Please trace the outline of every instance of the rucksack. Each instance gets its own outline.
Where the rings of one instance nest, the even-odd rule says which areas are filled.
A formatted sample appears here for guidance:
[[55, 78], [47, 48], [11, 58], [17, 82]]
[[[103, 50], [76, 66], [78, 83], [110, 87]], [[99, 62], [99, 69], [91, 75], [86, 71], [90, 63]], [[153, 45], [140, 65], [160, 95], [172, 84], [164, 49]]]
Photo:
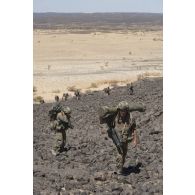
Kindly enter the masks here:
[[101, 106], [98, 111], [100, 122], [100, 124], [103, 124], [108, 122], [109, 121], [114, 119], [117, 114], [117, 107], [111, 107], [105, 106]]
[[61, 112], [63, 110], [62, 106], [58, 103], [59, 104], [55, 104], [49, 112], [49, 115], [50, 119], [54, 119], [54, 121], [57, 117], [57, 114]]

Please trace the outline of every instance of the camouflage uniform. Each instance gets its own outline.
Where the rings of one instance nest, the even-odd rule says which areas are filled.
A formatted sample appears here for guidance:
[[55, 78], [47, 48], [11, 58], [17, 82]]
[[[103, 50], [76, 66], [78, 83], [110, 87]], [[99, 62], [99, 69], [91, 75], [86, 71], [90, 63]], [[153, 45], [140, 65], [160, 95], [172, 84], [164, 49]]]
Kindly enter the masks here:
[[62, 100], [66, 101], [68, 98], [69, 94], [68, 93], [64, 93], [62, 97]]
[[109, 96], [110, 94], [111, 89], [108, 87], [104, 89], [104, 92], [108, 94]]
[[133, 87], [132, 82], [129, 88], [129, 94], [132, 95], [133, 95], [134, 90]]
[[66, 141], [66, 132], [68, 128], [73, 128], [73, 127], [70, 120], [70, 115], [71, 111], [69, 107], [67, 107], [67, 108], [57, 114], [56, 120], [51, 121], [50, 128], [55, 131], [54, 141], [53, 148], [53, 153], [58, 154], [64, 150], [65, 149]]
[[79, 99], [80, 101], [80, 95], [81, 97], [79, 90], [76, 90], [75, 93], [74, 93], [78, 101]]
[[127, 153], [128, 147], [128, 143], [133, 140], [133, 133], [135, 132], [136, 124], [134, 120], [132, 118], [130, 113], [128, 113], [124, 120], [121, 119], [119, 113], [118, 113], [116, 118], [115, 121], [116, 126], [115, 127], [118, 131], [121, 136], [122, 150], [123, 150], [122, 154], [119, 154], [117, 158], [117, 167], [120, 169], [122, 169], [125, 162], [125, 160]]
[[59, 96], [56, 95], [55, 97], [55, 101], [58, 102], [59, 102]]
[[[132, 104], [131, 109], [132, 110], [129, 109], [129, 105], [127, 102], [123, 101], [121, 102], [120, 102], [117, 108], [117, 113], [114, 118], [111, 119], [107, 124], [109, 128], [107, 131], [109, 137], [112, 138], [109, 134], [113, 128], [114, 128], [119, 136], [120, 141], [121, 143], [121, 147], [119, 147], [115, 144], [117, 148], [118, 152], [117, 161], [117, 167], [121, 172], [123, 169], [123, 167], [125, 162], [126, 154], [127, 156], [128, 144], [129, 142], [134, 141], [134, 143], [137, 138], [138, 140], [136, 133], [136, 123], [131, 114], [130, 111], [136, 111], [136, 110], [141, 111], [142, 109], [141, 107], [133, 106]], [[126, 110], [127, 112], [126, 116], [121, 118], [119, 110]], [[146, 108], [143, 108], [143, 112], [145, 109]]]
[[44, 104], [45, 103], [44, 99], [41, 99], [40, 102], [40, 104]]

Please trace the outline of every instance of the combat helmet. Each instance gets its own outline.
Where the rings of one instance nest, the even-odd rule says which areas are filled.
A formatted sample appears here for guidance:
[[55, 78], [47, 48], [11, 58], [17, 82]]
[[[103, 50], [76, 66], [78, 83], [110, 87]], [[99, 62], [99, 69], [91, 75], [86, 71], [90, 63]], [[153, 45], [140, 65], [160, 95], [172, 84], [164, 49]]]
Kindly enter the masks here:
[[64, 113], [67, 114], [71, 114], [71, 109], [68, 107], [67, 107], [63, 109]]
[[117, 109], [120, 110], [129, 110], [129, 106], [128, 102], [124, 101], [122, 101], [118, 104]]

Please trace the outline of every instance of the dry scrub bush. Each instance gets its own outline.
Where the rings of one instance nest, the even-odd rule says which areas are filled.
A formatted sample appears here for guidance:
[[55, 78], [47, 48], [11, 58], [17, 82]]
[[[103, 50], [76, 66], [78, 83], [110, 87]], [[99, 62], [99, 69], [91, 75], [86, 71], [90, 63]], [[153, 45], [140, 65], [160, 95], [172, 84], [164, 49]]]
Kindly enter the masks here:
[[120, 81], [115, 80], [111, 80], [107, 82], [111, 85], [115, 85]]
[[57, 90], [53, 90], [52, 93], [60, 93], [60, 90], [58, 88]]
[[139, 74], [138, 73], [137, 78], [138, 81], [143, 79], [143, 77], [144, 79], [143, 74]]
[[143, 74], [145, 75], [143, 76], [147, 77], [152, 76], [150, 77], [155, 76], [153, 77], [161, 76], [161, 73], [157, 72], [147, 72]]
[[91, 83], [90, 89], [91, 88], [97, 88], [99, 86], [95, 83]]
[[34, 102], [39, 102], [44, 99], [43, 98], [42, 96], [41, 96], [37, 96], [33, 98]]
[[117, 87], [119, 85], [116, 83], [111, 83], [110, 85], [113, 87]]
[[93, 91], [89, 90], [86, 90], [85, 93], [91, 93]]
[[147, 77], [160, 77], [161, 75], [161, 73], [157, 72], [145, 72], [145, 73], [137, 75], [137, 80], [141, 80]]
[[164, 41], [160, 38], [153, 38], [153, 41]]
[[34, 85], [33, 88], [33, 92], [37, 92], [37, 89]]
[[67, 87], [67, 90], [72, 92], [76, 91], [76, 87], [74, 86], [69, 86], [71, 87]]
[[105, 62], [105, 66], [107, 67], [109, 62]]

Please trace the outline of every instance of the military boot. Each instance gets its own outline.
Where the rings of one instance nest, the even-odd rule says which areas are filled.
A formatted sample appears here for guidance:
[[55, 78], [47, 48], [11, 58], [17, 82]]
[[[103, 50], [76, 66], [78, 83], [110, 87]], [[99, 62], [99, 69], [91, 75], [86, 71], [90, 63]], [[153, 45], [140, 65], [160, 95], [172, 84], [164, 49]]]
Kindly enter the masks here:
[[124, 173], [124, 166], [123, 168], [124, 165], [122, 155], [118, 154], [117, 157], [116, 161], [117, 163], [116, 167], [117, 169], [116, 173], [120, 175]]

